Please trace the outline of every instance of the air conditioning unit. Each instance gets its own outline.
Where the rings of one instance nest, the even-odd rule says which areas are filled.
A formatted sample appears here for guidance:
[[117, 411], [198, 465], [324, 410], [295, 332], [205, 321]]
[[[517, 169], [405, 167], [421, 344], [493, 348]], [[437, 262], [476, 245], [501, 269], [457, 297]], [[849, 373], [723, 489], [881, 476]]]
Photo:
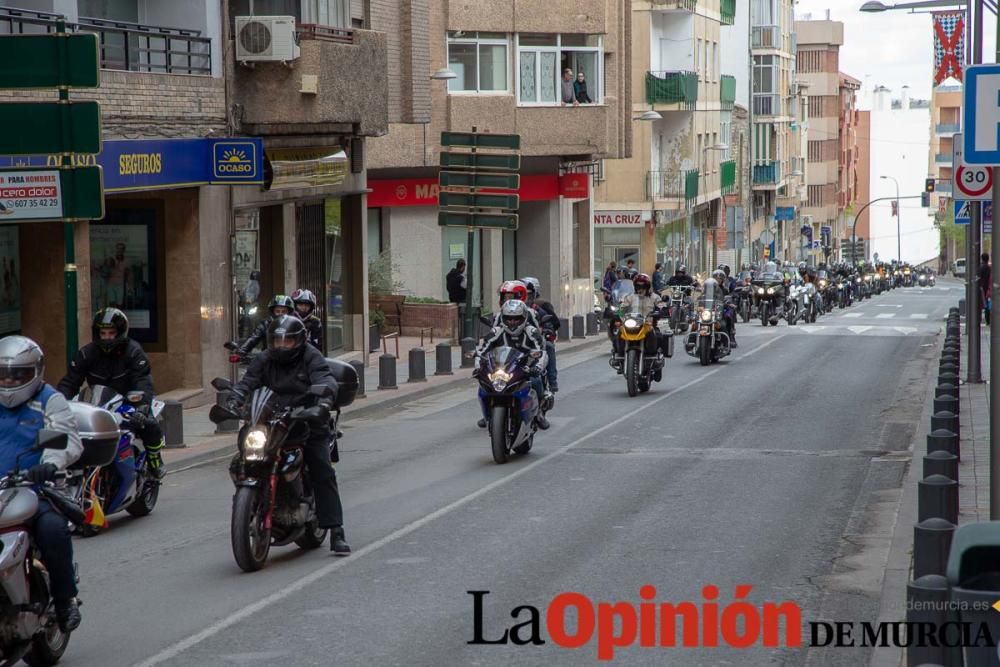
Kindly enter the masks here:
[[296, 18], [292, 16], [244, 16], [235, 18], [235, 27], [236, 37], [235, 42], [236, 60], [240, 62], [285, 62], [297, 59], [300, 54], [299, 46], [296, 44], [295, 31]]

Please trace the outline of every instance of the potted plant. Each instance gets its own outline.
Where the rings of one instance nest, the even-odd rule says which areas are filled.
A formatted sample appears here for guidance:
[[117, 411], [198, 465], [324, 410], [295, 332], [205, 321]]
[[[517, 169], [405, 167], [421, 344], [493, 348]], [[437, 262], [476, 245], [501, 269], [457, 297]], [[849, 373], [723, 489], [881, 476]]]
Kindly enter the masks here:
[[374, 352], [378, 350], [381, 344], [382, 329], [386, 321], [386, 317], [383, 311], [379, 309], [371, 309], [369, 312], [369, 346], [370, 352]]

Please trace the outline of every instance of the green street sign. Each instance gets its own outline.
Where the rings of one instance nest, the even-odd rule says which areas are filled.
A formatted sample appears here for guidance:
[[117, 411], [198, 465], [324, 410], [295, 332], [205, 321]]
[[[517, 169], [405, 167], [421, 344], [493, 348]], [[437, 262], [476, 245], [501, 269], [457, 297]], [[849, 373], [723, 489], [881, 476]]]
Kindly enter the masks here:
[[0, 61], [5, 65], [0, 70], [0, 89], [53, 88], [64, 86], [79, 88], [89, 88], [98, 87], [100, 82], [98, 41], [97, 34], [81, 32], [66, 35], [52, 34], [29, 34], [0, 36]]
[[487, 208], [496, 208], [516, 211], [519, 206], [519, 195], [489, 194], [479, 194], [457, 193], [441, 191], [439, 195], [439, 207]]
[[472, 169], [484, 171], [518, 171], [520, 167], [520, 155], [508, 154], [473, 153], [457, 153], [441, 152], [440, 157], [440, 164], [441, 168], [460, 169]]
[[104, 217], [104, 204], [102, 170], [100, 165], [74, 168], [54, 168], [42, 169], [32, 168], [0, 170], [0, 223], [60, 220], [66, 221], [100, 219]]
[[27, 155], [72, 153], [85, 154], [96, 154], [101, 152], [101, 120], [99, 103], [95, 101], [21, 102], [0, 104], [0, 155]]
[[519, 190], [519, 174], [485, 174], [473, 172], [458, 172], [440, 171], [439, 176], [439, 183], [441, 187], [455, 187], [482, 188], [506, 190]]
[[515, 150], [520, 150], [520, 135], [515, 135], [451, 132], [441, 132], [441, 145], [447, 147], [488, 148], [495, 148]]
[[489, 228], [502, 229], [516, 231], [518, 227], [518, 215], [514, 213], [500, 214], [486, 214], [466, 212], [439, 211], [439, 226]]

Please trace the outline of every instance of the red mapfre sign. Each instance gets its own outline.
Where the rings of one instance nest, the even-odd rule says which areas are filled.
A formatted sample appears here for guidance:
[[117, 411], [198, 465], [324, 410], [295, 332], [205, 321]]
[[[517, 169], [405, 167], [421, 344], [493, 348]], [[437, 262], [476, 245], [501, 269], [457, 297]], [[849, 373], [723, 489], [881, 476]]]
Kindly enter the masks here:
[[[368, 185], [372, 192], [368, 194], [368, 208], [423, 206], [436, 206], [438, 202], [439, 185], [437, 178], [419, 178], [417, 179], [403, 179], [369, 180]], [[521, 175], [518, 193], [521, 202], [532, 201], [548, 201], [557, 199], [561, 196], [574, 199], [589, 197], [589, 179], [587, 174], [568, 174], [561, 177], [556, 175]], [[484, 189], [483, 192], [492, 192]]]

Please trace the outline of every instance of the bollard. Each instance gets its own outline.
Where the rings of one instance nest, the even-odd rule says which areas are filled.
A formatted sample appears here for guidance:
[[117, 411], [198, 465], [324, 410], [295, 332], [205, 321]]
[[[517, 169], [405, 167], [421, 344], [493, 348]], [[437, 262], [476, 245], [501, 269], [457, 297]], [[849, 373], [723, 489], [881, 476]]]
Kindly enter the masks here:
[[565, 318], [559, 318], [560, 326], [558, 333], [558, 341], [566, 341], [570, 340], [570, 333], [569, 320]]
[[959, 365], [953, 361], [949, 359], [942, 359], [939, 365], [939, 373], [949, 373], [947, 372], [958, 374], [960, 371]]
[[379, 356], [379, 384], [377, 389], [382, 390], [391, 390], [398, 389], [396, 382], [396, 359], [394, 355], [388, 354], [383, 354]]
[[165, 447], [170, 448], [182, 448], [186, 446], [184, 442], [183, 413], [183, 409], [182, 405], [179, 401], [169, 400], [165, 400], [161, 414], [162, 426], [162, 430], [164, 438]]
[[913, 555], [913, 575], [914, 579], [929, 575], [937, 575], [944, 576], [947, 568], [947, 562], [952, 540], [956, 526], [942, 518], [931, 518], [914, 525]]
[[462, 352], [461, 357], [461, 368], [473, 368], [475, 363], [475, 359], [476, 341], [471, 338], [463, 338], [461, 341], [461, 348]]
[[[906, 619], [908, 623], [919, 624], [923, 627], [943, 628], [951, 619], [948, 612], [949, 586], [946, 577], [932, 574], [919, 577], [907, 585], [907, 602]], [[941, 642], [919, 641], [907, 642], [906, 653], [906, 665], [959, 665], [949, 660], [950, 649]]]
[[939, 373], [942, 366], [949, 364], [954, 366], [956, 370], [953, 372], [960, 373], [961, 362], [960, 355], [958, 352], [946, 352], [942, 353], [939, 365]]
[[927, 435], [927, 452], [929, 454], [935, 451], [944, 451], [956, 456], [960, 461], [960, 438], [958, 434], [946, 429], [941, 429], [933, 431]]
[[944, 383], [938, 385], [935, 389], [935, 397], [948, 396], [958, 398], [958, 387], [950, 383]]
[[958, 485], [956, 481], [940, 475], [932, 475], [918, 482], [918, 521], [922, 521], [932, 518], [941, 518], [957, 524], [958, 516]]
[[965, 317], [967, 314], [966, 301], [965, 297], [959, 300], [958, 310], [960, 316]]
[[960, 385], [960, 380], [958, 374], [954, 373], [939, 373], [938, 378], [938, 384], [951, 384], [956, 386], [956, 387]]
[[451, 344], [443, 342], [436, 345], [436, 364], [435, 375], [452, 375], [452, 357]]
[[939, 429], [945, 429], [955, 433], [960, 433], [959, 422], [958, 415], [952, 412], [942, 411], [933, 413], [931, 420], [931, 431], [935, 431]]
[[960, 400], [951, 396], [935, 397], [933, 404], [934, 413], [945, 412], [950, 412], [959, 415], [960, 413]]
[[585, 321], [583, 315], [574, 315], [572, 319], [572, 339], [581, 339], [585, 337], [584, 330], [585, 332]]
[[960, 314], [960, 310], [959, 307], [950, 307], [949, 310], [949, 316], [956, 315], [956, 316]]
[[945, 450], [937, 450], [927, 454], [923, 458], [923, 478], [933, 475], [940, 475], [959, 482], [959, 464], [957, 456]]
[[366, 386], [365, 379], [365, 364], [359, 360], [356, 360], [349, 362], [354, 369], [357, 375], [359, 384], [355, 398], [366, 398], [365, 387]]
[[[217, 424], [215, 432], [217, 434], [234, 433], [239, 431], [239, 420], [234, 419], [224, 421]], [[227, 403], [231, 393], [229, 390], [218, 391], [217, 393], [216, 404], [223, 406]]]
[[409, 373], [407, 382], [424, 382], [427, 380], [426, 375], [426, 370], [425, 351], [421, 348], [412, 348], [408, 354], [408, 365]]
[[599, 319], [596, 313], [588, 313], [586, 316], [586, 332], [585, 332], [587, 336], [592, 336], [598, 334], [598, 327]]

